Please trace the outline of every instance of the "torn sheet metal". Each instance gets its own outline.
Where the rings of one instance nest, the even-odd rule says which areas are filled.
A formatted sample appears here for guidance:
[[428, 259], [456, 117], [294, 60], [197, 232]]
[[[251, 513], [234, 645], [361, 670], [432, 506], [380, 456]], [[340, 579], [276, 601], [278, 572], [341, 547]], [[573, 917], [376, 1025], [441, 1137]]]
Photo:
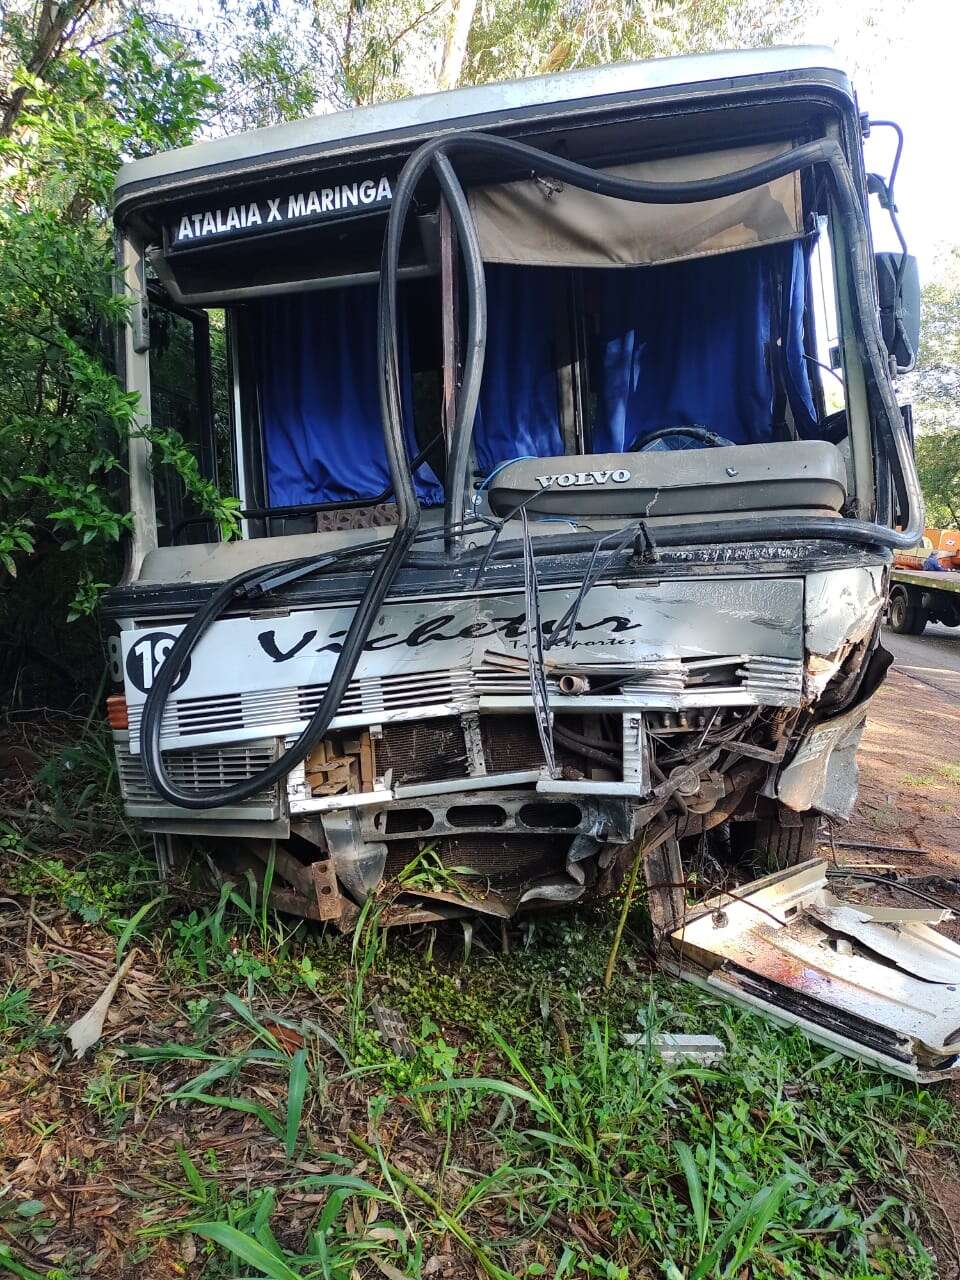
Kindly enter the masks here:
[[514, 886], [496, 890], [487, 885], [475, 888], [464, 883], [461, 892], [405, 886], [380, 917], [383, 923], [389, 926], [435, 922], [467, 916], [482, 915], [505, 921], [515, 915], [521, 904], [568, 905], [581, 899], [586, 886], [565, 876], [547, 876], [518, 887]]
[[356, 902], [361, 903], [375, 890], [382, 880], [387, 856], [387, 844], [373, 841], [364, 842], [361, 837], [360, 825], [356, 809], [341, 809], [323, 814], [321, 821], [326, 844], [339, 881]]
[[856, 754], [864, 730], [869, 701], [864, 702], [815, 726], [802, 740], [791, 762], [776, 777], [774, 795], [789, 809], [799, 813], [814, 809], [828, 816], [842, 820], [849, 819], [857, 800], [859, 775]]
[[714, 994], [762, 1012], [778, 1022], [795, 1025], [821, 1043], [914, 1080], [927, 1081], [960, 1074], [960, 947], [917, 918], [916, 910], [906, 909], [898, 920], [888, 908], [879, 921], [869, 907], [841, 902], [828, 889], [825, 860], [814, 860], [743, 887], [734, 899], [724, 894], [701, 904], [671, 936], [683, 976]]
[[804, 693], [809, 700], [817, 702], [837, 675], [853, 646], [865, 640], [875, 628], [886, 599], [885, 568], [876, 566], [809, 574], [806, 579], [805, 618], [804, 636], [807, 653], [804, 680]]
[[487, 886], [471, 886], [463, 879], [461, 891], [431, 889], [427, 887], [404, 885], [397, 904], [407, 902], [435, 907], [465, 908], [471, 913], [508, 920], [514, 912], [516, 894], [501, 893]]
[[559, 876], [543, 878], [535, 882], [520, 895], [518, 905], [536, 902], [559, 904], [571, 904], [579, 900], [585, 892], [585, 883]]
[[853, 946], [859, 946], [875, 954], [902, 971], [931, 983], [953, 984], [958, 977], [956, 945], [923, 923], [909, 920], [878, 922], [856, 906], [834, 900], [806, 908], [809, 915], [836, 935], [838, 953], [849, 953], [840, 940], [844, 938]]
[[872, 630], [886, 599], [884, 566], [873, 566], [831, 570], [807, 575], [805, 587], [805, 647], [809, 652], [823, 656], [833, 655], [843, 646], [862, 641]]
[[712, 1035], [662, 1033], [651, 1038], [648, 1032], [624, 1034], [624, 1044], [629, 1047], [643, 1048], [649, 1045], [666, 1065], [691, 1062], [701, 1066], [712, 1066], [726, 1057], [727, 1049], [723, 1041]]

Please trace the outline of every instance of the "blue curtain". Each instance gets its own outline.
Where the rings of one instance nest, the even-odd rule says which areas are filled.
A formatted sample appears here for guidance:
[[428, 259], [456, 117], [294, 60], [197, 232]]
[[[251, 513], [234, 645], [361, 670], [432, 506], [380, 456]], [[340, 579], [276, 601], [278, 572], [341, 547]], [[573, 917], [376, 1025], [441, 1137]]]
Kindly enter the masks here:
[[[593, 449], [597, 452], [620, 452], [642, 434], [664, 427], [700, 425], [739, 444], [773, 439], [776, 390], [773, 365], [776, 335], [782, 335], [781, 381], [801, 437], [816, 434], [816, 420], [802, 341], [807, 254], [798, 242], [656, 267], [598, 269], [582, 272], [585, 307], [593, 322], [592, 376], [595, 405]], [[380, 425], [376, 361], [376, 285], [266, 300], [252, 307], [270, 505], [282, 506], [376, 496], [390, 483]], [[489, 320], [485, 367], [474, 437], [477, 464], [484, 474], [514, 457], [562, 455], [557, 379], [557, 327], [567, 321], [568, 277], [566, 270], [489, 264], [486, 269]], [[409, 457], [416, 455], [409, 350], [401, 323], [402, 386]], [[425, 506], [443, 503], [442, 485], [425, 463], [415, 476], [418, 495]]]
[[[777, 333], [783, 336], [781, 376], [800, 436], [816, 433], [816, 420], [803, 344], [806, 254], [797, 242], [656, 267], [597, 269], [583, 272], [584, 307], [594, 318], [592, 365], [596, 403], [593, 444], [595, 452], [618, 452], [628, 448], [638, 436], [663, 427], [700, 425], [739, 444], [773, 439], [776, 390], [773, 365]], [[484, 472], [511, 458], [562, 454], [554, 345], [555, 318], [565, 315], [565, 271], [492, 265], [487, 268], [489, 332], [485, 370], [475, 437], [477, 462]]]
[[483, 379], [474, 431], [474, 448], [479, 469], [487, 474], [501, 463], [519, 457], [563, 454], [557, 386], [555, 328], [557, 317], [565, 314], [568, 276], [565, 270], [537, 267], [522, 267], [488, 264], [485, 269], [487, 293], [488, 327]]
[[[803, 350], [804, 250], [798, 242], [657, 267], [590, 273], [598, 317], [596, 368], [601, 371], [593, 447], [599, 452], [628, 449], [637, 437], [663, 427], [699, 425], [736, 443], [764, 442], [773, 439], [776, 387], [773, 362], [780, 359], [781, 379], [802, 436], [817, 425]], [[782, 357], [775, 346], [778, 334], [783, 338]]]
[[[376, 351], [377, 286], [373, 285], [264, 300], [252, 308], [259, 365], [258, 379], [269, 505], [278, 506], [330, 502], [378, 495], [390, 482], [380, 419]], [[412, 380], [407, 346], [401, 324], [402, 388], [409, 457], [419, 452], [413, 434]], [[419, 468], [415, 478], [418, 495], [425, 506], [443, 503], [443, 489], [426, 463]]]
[[809, 261], [816, 240], [812, 239], [779, 249], [788, 258], [782, 276], [781, 296], [782, 308], [780, 329], [784, 337], [785, 363], [785, 390], [799, 434], [802, 438], [817, 438], [818, 424], [810, 380], [810, 363], [806, 355], [804, 344], [804, 324]]

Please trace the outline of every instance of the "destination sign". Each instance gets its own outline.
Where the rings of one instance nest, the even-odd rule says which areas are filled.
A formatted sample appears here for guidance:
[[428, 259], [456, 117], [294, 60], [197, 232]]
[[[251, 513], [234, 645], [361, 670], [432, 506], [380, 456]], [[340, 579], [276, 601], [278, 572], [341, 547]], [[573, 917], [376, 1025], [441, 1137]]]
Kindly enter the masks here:
[[387, 206], [392, 198], [391, 180], [384, 174], [355, 181], [282, 193], [210, 208], [188, 209], [178, 213], [168, 227], [168, 245], [172, 248], [183, 248], [205, 242], [280, 228], [292, 224], [308, 224]]

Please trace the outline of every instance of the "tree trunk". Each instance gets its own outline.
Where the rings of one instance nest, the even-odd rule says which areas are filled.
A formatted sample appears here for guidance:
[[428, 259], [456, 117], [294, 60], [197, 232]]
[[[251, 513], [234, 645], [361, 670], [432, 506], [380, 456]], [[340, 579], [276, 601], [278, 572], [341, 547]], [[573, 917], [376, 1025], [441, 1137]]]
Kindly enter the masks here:
[[475, 13], [477, 0], [454, 0], [454, 4], [438, 78], [438, 89], [443, 90], [454, 88], [460, 83], [469, 35]]
[[[92, 8], [96, 0], [77, 0], [73, 4], [68, 1], [59, 4], [56, 0], [43, 0], [39, 10], [32, 51], [26, 63], [26, 70], [32, 75], [42, 78], [50, 65], [59, 56], [65, 42]], [[0, 119], [0, 137], [9, 137], [29, 91], [22, 85], [0, 99], [3, 103], [3, 113]]]

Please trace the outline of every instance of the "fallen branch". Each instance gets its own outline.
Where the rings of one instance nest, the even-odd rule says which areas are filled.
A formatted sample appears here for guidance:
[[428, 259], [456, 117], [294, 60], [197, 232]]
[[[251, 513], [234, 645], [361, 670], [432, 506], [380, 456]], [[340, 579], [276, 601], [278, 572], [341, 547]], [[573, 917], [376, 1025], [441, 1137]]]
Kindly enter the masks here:
[[868, 842], [838, 840], [834, 838], [831, 843], [840, 848], [859, 849], [881, 852], [894, 853], [922, 854], [926, 856], [930, 856], [927, 851], [916, 847], [898, 846]]
[[129, 954], [97, 1000], [86, 1013], [68, 1028], [66, 1035], [78, 1059], [101, 1038], [106, 1015], [115, 997], [121, 983], [130, 971], [137, 953], [135, 949]]

